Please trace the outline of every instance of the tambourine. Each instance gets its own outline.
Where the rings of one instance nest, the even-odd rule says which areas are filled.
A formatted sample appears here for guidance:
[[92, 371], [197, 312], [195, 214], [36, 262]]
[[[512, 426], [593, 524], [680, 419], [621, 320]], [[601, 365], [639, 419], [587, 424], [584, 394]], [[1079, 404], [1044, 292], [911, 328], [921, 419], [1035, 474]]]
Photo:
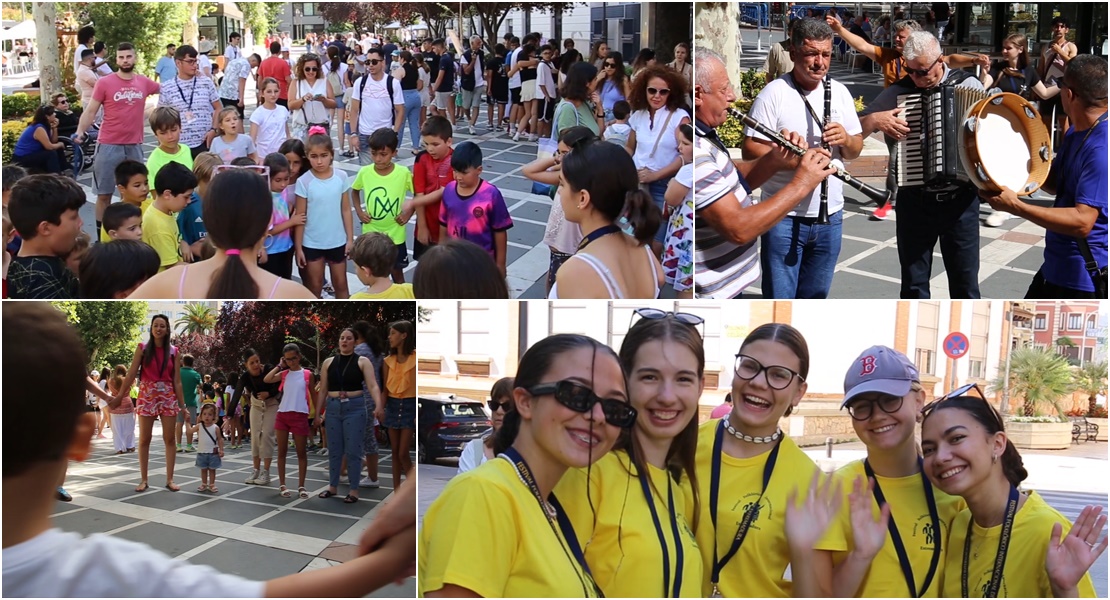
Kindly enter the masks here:
[[1052, 157], [1051, 137], [1038, 112], [1030, 102], [1013, 93], [999, 93], [979, 101], [970, 107], [959, 128], [958, 141], [961, 162], [970, 180], [979, 189], [998, 194], [1004, 186], [1022, 196], [1029, 195], [1038, 190], [1046, 181], [1050, 170]]

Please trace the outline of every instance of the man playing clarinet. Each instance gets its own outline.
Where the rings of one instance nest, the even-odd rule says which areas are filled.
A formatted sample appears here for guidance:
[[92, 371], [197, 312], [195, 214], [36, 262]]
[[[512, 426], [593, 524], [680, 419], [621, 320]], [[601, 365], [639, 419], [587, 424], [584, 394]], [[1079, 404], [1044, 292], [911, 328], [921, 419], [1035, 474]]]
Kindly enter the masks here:
[[[792, 71], [767, 84], [754, 101], [750, 116], [775, 131], [784, 130], [802, 132], [806, 139], [805, 147], [826, 147], [834, 158], [850, 160], [859, 156], [863, 146], [862, 128], [856, 114], [853, 98], [845, 86], [827, 77], [832, 55], [833, 33], [826, 21], [806, 18], [797, 24], [791, 37], [791, 57], [795, 64]], [[841, 246], [842, 217], [844, 201], [843, 184], [839, 179], [826, 179], [824, 183], [806, 197], [761, 238], [762, 295], [768, 299], [827, 298]], [[772, 150], [774, 143], [766, 136], [748, 127], [742, 149], [745, 159], [757, 158]], [[790, 171], [783, 171], [774, 175], [763, 187], [763, 194], [769, 196], [784, 188], [794, 176]]]
[[[901, 275], [900, 297], [904, 299], [930, 299], [930, 284], [934, 248], [939, 238], [951, 299], [980, 299], [979, 280], [980, 249], [979, 218], [980, 203], [973, 183], [965, 182], [939, 188], [922, 185], [898, 187], [897, 192], [896, 236]], [[869, 134], [880, 129], [879, 120], [898, 106], [898, 95], [944, 86], [957, 85], [982, 90], [982, 85], [975, 76], [965, 71], [950, 69], [941, 59], [941, 48], [936, 38], [928, 32], [914, 31], [907, 40], [903, 51], [908, 75], [882, 92], [861, 114], [862, 129]]]

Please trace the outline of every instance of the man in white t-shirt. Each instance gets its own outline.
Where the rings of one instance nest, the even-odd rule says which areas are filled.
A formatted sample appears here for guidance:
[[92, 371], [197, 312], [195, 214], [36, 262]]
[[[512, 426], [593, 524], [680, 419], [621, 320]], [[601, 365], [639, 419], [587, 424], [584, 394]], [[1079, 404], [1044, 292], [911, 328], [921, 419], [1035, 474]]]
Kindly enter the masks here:
[[358, 152], [360, 165], [373, 164], [368, 141], [370, 134], [381, 128], [391, 128], [396, 132], [400, 131], [404, 116], [404, 99], [399, 80], [385, 74], [385, 58], [381, 49], [375, 46], [367, 53], [365, 63], [368, 73], [354, 82], [350, 106], [348, 112], [348, 121], [352, 132], [349, 137], [351, 149]]
[[228, 62], [243, 57], [240, 47], [241, 41], [241, 34], [238, 32], [232, 32], [229, 36], [229, 43], [224, 52], [224, 55]]
[[[856, 113], [853, 98], [844, 85], [826, 77], [832, 55], [833, 31], [825, 21], [806, 19], [797, 24], [791, 38], [791, 57], [795, 64], [792, 72], [771, 82], [759, 93], [750, 111], [750, 117], [774, 131], [788, 130], [802, 133], [806, 138], [806, 147], [819, 147], [823, 142], [829, 145], [834, 160], [852, 160], [859, 156], [863, 146], [862, 126]], [[822, 193], [822, 185], [804, 199], [782, 220], [761, 237], [762, 292], [765, 299], [826, 298], [831, 288], [833, 274], [840, 251], [844, 201], [843, 182], [838, 179], [826, 179], [828, 224], [818, 224]], [[775, 145], [769, 138], [748, 127], [742, 149], [745, 159], [757, 158], [772, 150]], [[764, 194], [773, 195], [788, 185], [793, 177], [791, 172], [779, 171], [763, 186]], [[831, 106], [825, 107], [826, 86], [831, 86]], [[830, 123], [823, 123], [826, 111], [831, 115]]]
[[[515, 133], [515, 125], [519, 121], [523, 107], [522, 104], [522, 84], [519, 71], [516, 71], [509, 79], [510, 104], [509, 125], [508, 132], [510, 135]], [[504, 67], [506, 72], [511, 72], [517, 61], [521, 48], [520, 39], [516, 36], [512, 36], [509, 47], [510, 51], [506, 58]]]
[[[96, 42], [95, 29], [91, 25], [80, 28], [77, 33], [78, 45], [74, 53], [74, 57], [73, 66], [75, 75], [77, 74], [81, 60], [82, 52], [86, 49], [92, 50]], [[98, 65], [95, 60], [91, 68], [95, 71]]]

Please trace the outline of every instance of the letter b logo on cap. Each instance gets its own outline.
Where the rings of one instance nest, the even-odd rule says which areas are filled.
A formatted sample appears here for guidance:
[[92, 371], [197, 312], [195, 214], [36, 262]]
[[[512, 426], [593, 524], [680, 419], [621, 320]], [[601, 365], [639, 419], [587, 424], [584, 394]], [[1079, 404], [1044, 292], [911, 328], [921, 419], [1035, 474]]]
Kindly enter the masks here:
[[861, 357], [861, 368], [860, 377], [865, 377], [875, 372], [876, 368], [876, 358], [872, 355]]

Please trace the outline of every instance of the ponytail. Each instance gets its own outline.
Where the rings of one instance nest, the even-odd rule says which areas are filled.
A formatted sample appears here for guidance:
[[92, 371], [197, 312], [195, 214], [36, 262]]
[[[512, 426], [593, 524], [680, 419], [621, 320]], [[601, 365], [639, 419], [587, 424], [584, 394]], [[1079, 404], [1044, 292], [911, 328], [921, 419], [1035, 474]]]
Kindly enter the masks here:
[[661, 214], [650, 195], [644, 190], [638, 188], [626, 193], [625, 198], [624, 215], [633, 229], [633, 235], [639, 244], [647, 244], [652, 241], [661, 223]]
[[330, 72], [338, 74], [341, 62], [340, 60], [338, 47], [334, 46], [328, 46], [327, 54], [331, 61], [330, 64]]
[[[206, 297], [212, 299], [256, 299], [259, 295], [259, 287], [247, 269], [244, 260], [252, 260], [254, 249], [266, 233], [272, 210], [272, 197], [266, 180], [252, 171], [241, 169], [234, 169], [221, 172], [214, 177], [202, 202], [202, 217], [207, 226], [208, 238], [216, 248], [223, 249], [227, 255], [226, 265], [216, 271]], [[243, 250], [249, 253], [247, 257], [242, 256]]]
[[224, 266], [214, 272], [207, 299], [254, 299], [259, 297], [259, 287], [250, 274], [245, 265], [239, 250], [226, 250], [227, 258]]
[[1003, 472], [1007, 479], [1014, 487], [1018, 487], [1028, 476], [1028, 472], [1023, 464], [1023, 460], [1013, 443], [1007, 438], [1005, 449], [1001, 455], [1000, 460]]

